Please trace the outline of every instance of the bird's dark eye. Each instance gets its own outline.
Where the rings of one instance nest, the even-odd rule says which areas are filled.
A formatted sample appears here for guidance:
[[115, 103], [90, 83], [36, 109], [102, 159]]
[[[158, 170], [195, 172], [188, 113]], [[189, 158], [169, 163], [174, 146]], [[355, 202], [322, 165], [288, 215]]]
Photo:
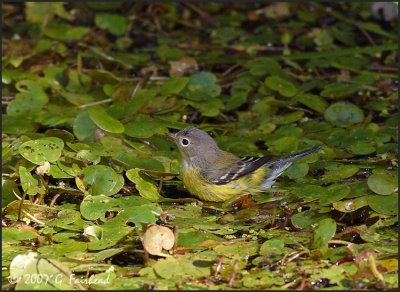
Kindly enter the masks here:
[[183, 146], [187, 146], [189, 144], [189, 140], [185, 138], [184, 137], [181, 141], [181, 143]]

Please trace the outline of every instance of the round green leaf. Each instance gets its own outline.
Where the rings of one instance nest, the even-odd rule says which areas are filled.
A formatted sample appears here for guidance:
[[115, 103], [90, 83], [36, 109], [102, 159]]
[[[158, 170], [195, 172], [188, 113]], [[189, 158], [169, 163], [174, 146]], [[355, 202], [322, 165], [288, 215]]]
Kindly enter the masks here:
[[152, 201], [158, 201], [161, 197], [158, 192], [157, 188], [153, 181], [147, 176], [141, 173], [139, 168], [135, 168], [127, 171], [126, 174], [127, 178], [133, 182], [136, 186], [136, 188], [141, 196]]
[[295, 96], [295, 98], [298, 102], [303, 104], [308, 107], [320, 113], [324, 113], [326, 109], [328, 106], [328, 104], [323, 98], [316, 95], [310, 94], [299, 94]]
[[49, 37], [57, 40], [64, 41], [74, 41], [79, 40], [90, 31], [90, 28], [85, 27], [73, 26], [66, 23], [64, 23], [52, 21], [45, 27], [44, 34]]
[[282, 239], [273, 238], [264, 242], [261, 246], [259, 251], [260, 255], [271, 255], [272, 253], [277, 254], [283, 254], [284, 252], [284, 240]]
[[348, 102], [337, 102], [328, 107], [325, 112], [324, 117], [327, 121], [337, 126], [346, 127], [358, 123], [362, 122], [364, 119], [364, 114], [362, 110], [358, 107], [352, 103]]
[[83, 182], [88, 189], [90, 194], [95, 196], [100, 195], [104, 195], [109, 196], [115, 194], [123, 187], [124, 181], [123, 177], [115, 172], [112, 168], [104, 165], [93, 165], [88, 167], [83, 170], [83, 176], [84, 174]]
[[207, 72], [200, 72], [192, 75], [189, 79], [189, 81], [185, 89], [181, 94], [187, 99], [195, 101], [201, 101], [218, 96], [221, 92], [221, 87], [217, 84], [217, 80], [214, 74]]
[[33, 196], [39, 193], [44, 194], [44, 186], [39, 186], [39, 182], [38, 179], [34, 178], [30, 172], [24, 167], [20, 165], [19, 170], [19, 174], [22, 188], [27, 194]]
[[145, 120], [141, 121], [137, 121], [129, 123], [125, 125], [125, 134], [131, 137], [138, 138], [148, 138], [154, 135], [155, 134], [165, 134], [169, 131], [168, 130], [161, 122], [148, 120]]
[[2, 242], [5, 243], [18, 243], [19, 241], [26, 240], [30, 240], [35, 238], [38, 237], [38, 234], [31, 231], [18, 228], [8, 227], [4, 228], [3, 226], [2, 231]]
[[272, 59], [273, 58], [265, 57], [260, 57], [249, 61], [245, 64], [250, 70], [251, 75], [260, 76], [268, 74], [278, 74], [282, 72], [282, 70], [281, 66], [277, 61]]
[[3, 179], [2, 177], [2, 206], [4, 207], [16, 199], [16, 195], [21, 196], [18, 186], [15, 181], [7, 179]]
[[308, 163], [298, 163], [291, 165], [286, 172], [286, 174], [289, 178], [294, 179], [298, 179], [303, 177], [306, 176], [309, 170], [309, 166]]
[[304, 114], [304, 112], [302, 111], [295, 111], [288, 114], [274, 117], [272, 121], [272, 123], [279, 124], [289, 124], [297, 121], [303, 118]]
[[351, 191], [351, 190], [350, 186], [346, 185], [339, 184], [335, 184], [326, 188], [325, 192], [322, 193], [319, 199], [320, 200], [320, 204], [324, 205], [328, 205], [334, 202], [335, 202], [339, 201], [347, 196]]
[[2, 116], [2, 131], [3, 133], [12, 134], [21, 134], [29, 132], [32, 132], [34, 128], [34, 124], [32, 120], [26, 119], [22, 119], [12, 116], [4, 114]]
[[271, 89], [275, 91], [278, 91], [282, 96], [289, 97], [293, 97], [298, 91], [297, 87], [292, 83], [278, 76], [270, 76], [265, 79], [265, 84]]
[[367, 196], [364, 196], [356, 198], [350, 200], [335, 202], [333, 203], [333, 207], [337, 210], [341, 212], [352, 212], [361, 208], [367, 205], [368, 205], [367, 198]]
[[295, 189], [294, 191], [297, 196], [304, 199], [310, 199], [308, 200], [318, 199], [324, 194], [326, 190], [322, 187], [317, 185], [304, 185]]
[[91, 119], [97, 126], [105, 131], [112, 133], [123, 133], [125, 129], [123, 124], [122, 123], [111, 116], [103, 109], [98, 107], [94, 108], [90, 108], [89, 113]]
[[7, 114], [11, 116], [25, 116], [37, 115], [41, 110], [43, 106], [47, 104], [49, 99], [48, 96], [41, 85], [37, 81], [31, 80], [22, 80], [16, 83], [16, 87], [20, 92], [16, 95], [14, 99], [10, 101], [7, 107]]
[[330, 84], [325, 87], [324, 90], [322, 90], [320, 94], [324, 97], [333, 98], [347, 96], [355, 92], [360, 88], [360, 84], [340, 83], [333, 83], [335, 84]]
[[398, 187], [398, 181], [397, 177], [393, 176], [388, 173], [377, 173], [370, 176], [369, 177], [367, 183], [370, 189], [375, 193], [379, 195], [389, 195], [396, 191]]
[[161, 94], [165, 95], [176, 94], [177, 94], [182, 91], [189, 81], [189, 78], [187, 77], [175, 77], [168, 80], [164, 83], [160, 89]]
[[93, 196], [89, 195], [82, 200], [80, 207], [80, 211], [83, 217], [88, 220], [96, 220], [98, 219], [105, 220], [105, 214], [107, 211], [111, 211], [118, 205], [118, 201], [116, 199], [108, 197], [104, 195]]
[[55, 226], [62, 227], [69, 224], [73, 223], [78, 220], [81, 216], [80, 212], [70, 209], [66, 209], [59, 211], [56, 218], [51, 220], [46, 224], [49, 226]]
[[357, 142], [351, 145], [350, 147], [350, 151], [355, 154], [360, 155], [365, 155], [373, 153], [377, 150], [376, 149], [371, 143], [360, 141], [362, 142]]
[[129, 24], [127, 18], [123, 16], [118, 14], [106, 13], [97, 13], [95, 17], [95, 22], [98, 27], [108, 30], [111, 33], [115, 35], [120, 35], [126, 33]]
[[313, 248], [324, 250], [327, 249], [329, 240], [331, 240], [334, 235], [335, 235], [336, 231], [336, 221], [331, 218], [327, 218], [320, 221], [314, 231], [314, 235], [312, 245]]
[[308, 210], [303, 212], [298, 213], [293, 216], [292, 215], [291, 221], [294, 226], [298, 228], [306, 229], [311, 227], [314, 223], [315, 224], [321, 220], [327, 218], [328, 215], [324, 213], [317, 213], [316, 211], [312, 210]]
[[210, 99], [208, 100], [199, 102], [193, 101], [188, 101], [188, 105], [189, 104], [200, 111], [204, 116], [212, 117], [217, 116], [220, 112], [221, 107], [223, 106], [223, 102], [219, 99]]
[[169, 279], [173, 277], [184, 274], [184, 271], [182, 267], [180, 262], [177, 259], [173, 258], [168, 258], [166, 259], [162, 259], [157, 261], [153, 267], [154, 270], [157, 275], [164, 279]]
[[369, 195], [367, 201], [368, 199], [368, 205], [376, 212], [385, 215], [393, 215], [398, 214], [398, 194], [397, 192], [395, 193], [391, 193], [393, 194], [387, 196], [373, 195]]
[[35, 140], [31, 140], [21, 144], [18, 150], [21, 155], [26, 159], [30, 161], [35, 164], [42, 165], [45, 161], [52, 162], [56, 162], [60, 157], [64, 146], [64, 142], [60, 138], [52, 137], [40, 139]]

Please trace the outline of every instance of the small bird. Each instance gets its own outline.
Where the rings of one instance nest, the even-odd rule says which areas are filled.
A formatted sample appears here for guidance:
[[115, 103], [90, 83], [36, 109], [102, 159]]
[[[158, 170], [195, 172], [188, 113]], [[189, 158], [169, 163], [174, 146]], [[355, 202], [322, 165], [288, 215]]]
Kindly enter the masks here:
[[168, 135], [175, 143], [178, 147], [182, 156], [181, 175], [184, 184], [188, 191], [194, 196], [204, 201], [222, 202], [242, 194], [255, 193], [271, 188], [275, 181], [282, 173], [286, 169], [291, 165], [293, 161], [318, 151], [321, 147], [317, 147], [273, 161], [270, 161], [271, 156], [255, 157], [248, 156], [240, 158], [231, 153], [221, 150], [211, 136], [205, 132], [192, 126], [183, 129], [176, 133], [168, 133]]

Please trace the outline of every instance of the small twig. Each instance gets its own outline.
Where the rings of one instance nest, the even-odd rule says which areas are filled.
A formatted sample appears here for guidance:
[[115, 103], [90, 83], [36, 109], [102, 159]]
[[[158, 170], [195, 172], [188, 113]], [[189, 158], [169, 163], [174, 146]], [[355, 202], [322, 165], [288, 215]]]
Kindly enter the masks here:
[[281, 285], [281, 289], [287, 289], [297, 284], [300, 280], [299, 278], [297, 279], [296, 279], [282, 286]]
[[327, 243], [330, 244], [336, 244], [345, 245], [349, 246], [347, 245], [352, 245], [353, 243], [348, 241], [340, 240], [331, 240]]
[[29, 213], [25, 211], [24, 212], [23, 211], [24, 215], [31, 219], [33, 221], [41, 225], [45, 225], [45, 223], [44, 222], [39, 220], [40, 219], [35, 218], [34, 216]]
[[242, 65], [238, 63], [235, 64], [231, 66], [225, 71], [220, 75], [224, 77], [226, 76], [231, 73], [231, 72], [237, 68], [238, 68]]
[[132, 91], [131, 95], [130, 95], [129, 99], [133, 99], [137, 92], [141, 86], [143, 82], [143, 79], [140, 79], [137, 83]]
[[286, 260], [284, 261], [282, 261], [282, 265], [286, 265], [288, 263], [301, 256], [307, 253], [307, 252], [303, 250], [304, 251], [297, 252]]
[[230, 279], [229, 280], [228, 286], [231, 287], [232, 287], [236, 277], [237, 271], [239, 260], [240, 259], [237, 259], [234, 261], [233, 268]]
[[375, 259], [372, 253], [369, 253], [367, 257], [370, 264], [370, 268], [374, 276], [380, 281], [381, 281], [384, 285], [385, 281], [382, 275], [378, 270], [377, 268]]
[[372, 38], [366, 30], [355, 21], [352, 21], [353, 23], [361, 32], [367, 39], [371, 44], [371, 45], [375, 46], [376, 44]]
[[367, 70], [373, 71], [377, 71], [394, 72], [399, 72], [399, 68], [397, 67], [386, 66], [380, 65], [370, 65], [372, 66], [367, 66]]
[[297, 289], [296, 287], [296, 290], [304, 290], [304, 289], [306, 285], [306, 280], [304, 277], [301, 281], [300, 285]]
[[61, 192], [55, 195], [50, 203], [49, 207], [53, 207], [56, 201], [60, 196], [61, 195], [65, 192]]
[[94, 106], [101, 104], [108, 103], [113, 101], [112, 98], [107, 99], [103, 100], [90, 103], [82, 105], [81, 105], [77, 108], [84, 108]]
[[218, 262], [214, 273], [214, 277], [218, 277], [217, 276], [222, 267], [222, 265], [224, 261], [224, 256], [219, 256], [218, 258]]

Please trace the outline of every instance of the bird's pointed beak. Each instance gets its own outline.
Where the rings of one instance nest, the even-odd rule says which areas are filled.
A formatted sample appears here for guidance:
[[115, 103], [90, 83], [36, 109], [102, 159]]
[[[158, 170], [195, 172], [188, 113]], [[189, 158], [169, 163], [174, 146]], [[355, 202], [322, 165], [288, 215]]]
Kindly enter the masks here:
[[176, 141], [176, 133], [172, 133], [170, 132], [166, 134], [168, 135], [167, 136], [169, 139], [170, 140], [174, 142]]

